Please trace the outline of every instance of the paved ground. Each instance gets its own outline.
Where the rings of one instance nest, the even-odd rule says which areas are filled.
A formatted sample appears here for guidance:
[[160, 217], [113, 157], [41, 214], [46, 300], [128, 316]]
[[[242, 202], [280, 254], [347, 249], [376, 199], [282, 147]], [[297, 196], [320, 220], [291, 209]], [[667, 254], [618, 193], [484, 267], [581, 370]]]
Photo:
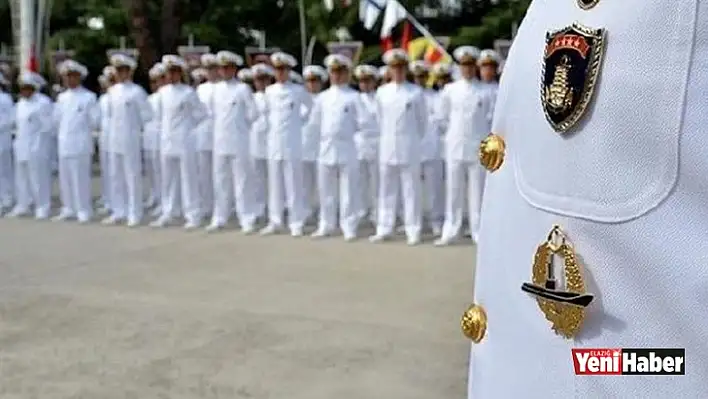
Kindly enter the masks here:
[[471, 297], [473, 247], [463, 246], [440, 249], [427, 245], [409, 249], [402, 241], [375, 246], [364, 241], [347, 244], [337, 239], [316, 242], [306, 238], [243, 236], [235, 231], [211, 235], [174, 228], [164, 231], [46, 222], [1, 219], [0, 224], [0, 399], [112, 399], [116, 398], [159, 399], [239, 398], [274, 399], [445, 399], [464, 398], [469, 344], [460, 333], [457, 320]]

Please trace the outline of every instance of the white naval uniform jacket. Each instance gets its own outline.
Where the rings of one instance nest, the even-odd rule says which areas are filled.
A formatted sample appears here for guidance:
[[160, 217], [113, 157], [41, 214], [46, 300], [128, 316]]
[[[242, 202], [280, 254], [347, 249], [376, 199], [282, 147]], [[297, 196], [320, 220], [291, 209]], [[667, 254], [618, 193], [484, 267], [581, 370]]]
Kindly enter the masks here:
[[8, 151], [12, 149], [12, 131], [15, 124], [15, 119], [16, 115], [15, 106], [12, 97], [7, 93], [0, 91], [0, 152]]
[[99, 147], [100, 152], [110, 152], [108, 147], [109, 141], [109, 133], [111, 125], [110, 118], [110, 98], [107, 92], [100, 95], [98, 100], [99, 104], [100, 112], [100, 129], [98, 141]]
[[428, 112], [423, 91], [419, 86], [407, 82], [401, 83], [391, 82], [380, 87], [377, 92], [377, 97], [380, 132], [379, 163], [393, 165], [407, 165], [413, 163], [421, 162], [421, 146], [422, 140], [428, 130]]
[[[319, 119], [313, 119], [307, 115], [312, 111], [303, 105], [302, 111], [303, 116], [306, 121], [302, 129], [303, 142], [302, 147], [302, 159], [305, 161], [314, 162], [318, 160], [320, 141], [321, 128]], [[321, 93], [314, 94], [308, 93], [311, 98], [310, 104], [313, 104], [321, 94]]]
[[[708, 392], [708, 320], [705, 316], [708, 297], [708, 170], [706, 117], [708, 106], [708, 2], [696, 0], [645, 0], [603, 1], [590, 10], [581, 10], [573, 0], [533, 1], [514, 39], [499, 90], [493, 130], [506, 138], [506, 159], [500, 169], [487, 177], [481, 217], [481, 228], [474, 290], [475, 302], [485, 308], [489, 322], [485, 339], [472, 347], [468, 398], [525, 398], [530, 399], [575, 398], [704, 398]], [[541, 66], [547, 32], [562, 29], [576, 21], [588, 27], [606, 29], [606, 50], [590, 107], [570, 133], [558, 134], [546, 121], [540, 96]], [[587, 308], [584, 324], [575, 339], [567, 340], [555, 335], [534, 299], [520, 290], [520, 284], [531, 280], [532, 259], [538, 245], [545, 240], [553, 224], [559, 224], [570, 240], [582, 266], [587, 291], [596, 297]], [[571, 348], [686, 348], [685, 376], [654, 376], [598, 377], [574, 375]], [[556, 274], [562, 276], [561, 261], [557, 261]], [[513, 383], [499, 383], [513, 374]]]
[[422, 161], [440, 160], [442, 157], [442, 150], [441, 139], [442, 135], [440, 118], [439, 93], [432, 89], [426, 88], [422, 88], [426, 101], [427, 115], [428, 121], [427, 130], [422, 140], [421, 157]]
[[53, 105], [49, 98], [39, 93], [35, 93], [30, 98], [20, 98], [15, 108], [16, 112], [16, 137], [14, 141], [14, 152], [16, 161], [28, 161], [39, 158], [48, 158], [50, 155], [50, 142], [54, 127], [53, 112]]
[[202, 123], [197, 134], [196, 141], [197, 151], [210, 151], [213, 149], [214, 139], [213, 135], [214, 131], [213, 119], [214, 109], [220, 99], [214, 95], [215, 87], [221, 82], [211, 82], [207, 81], [199, 85], [196, 90], [199, 98], [206, 108], [208, 116]]
[[140, 153], [141, 148], [143, 126], [153, 117], [151, 107], [147, 100], [147, 94], [143, 88], [133, 82], [122, 82], [114, 85], [108, 90], [109, 100], [108, 114], [109, 122], [108, 147], [111, 152], [124, 155]]
[[358, 159], [364, 161], [374, 161], [378, 162], [378, 152], [380, 140], [380, 135], [378, 121], [376, 92], [370, 92], [368, 93], [359, 93], [361, 108], [360, 110], [361, 114], [359, 129], [355, 137], [358, 155]]
[[266, 111], [265, 92], [257, 92], [253, 94], [256, 113], [256, 118], [251, 127], [250, 134], [250, 154], [253, 159], [266, 159], [268, 156], [267, 142], [268, 128], [268, 116]]
[[355, 136], [360, 125], [361, 118], [366, 116], [362, 109], [358, 92], [346, 85], [333, 85], [322, 93], [316, 98], [310, 118], [314, 123], [321, 127], [320, 131], [319, 150], [317, 159], [320, 164], [329, 165], [337, 165], [356, 164], [358, 159]]
[[488, 90], [491, 99], [492, 105], [489, 116], [488, 117], [490, 128], [493, 120], [493, 116], [499, 87], [499, 82], [481, 82], [484, 89]]
[[216, 83], [213, 93], [217, 101], [214, 106], [213, 113], [214, 136], [213, 150], [215, 155], [232, 155], [245, 158], [250, 158], [250, 130], [253, 122], [257, 116], [257, 112], [250, 87], [236, 79]]
[[58, 134], [58, 156], [63, 157], [70, 157], [80, 155], [91, 155], [94, 149], [92, 133], [100, 123], [100, 110], [95, 93], [80, 86], [74, 89], [67, 89], [60, 93], [54, 107], [54, 119]]
[[189, 151], [196, 151], [196, 144], [199, 124], [209, 117], [206, 108], [201, 102], [195, 90], [190, 86], [182, 83], [165, 85], [159, 89], [160, 101], [157, 116], [160, 121], [161, 134], [160, 136], [161, 156], [182, 156]]
[[445, 160], [452, 162], [478, 162], [478, 151], [480, 142], [489, 134], [489, 116], [493, 107], [492, 99], [488, 91], [482, 87], [479, 81], [460, 79], [445, 86], [440, 94], [440, 118], [447, 120], [447, 130], [445, 134]]
[[[153, 116], [145, 125], [143, 136], [143, 149], [147, 151], [160, 151], [160, 137], [161, 133], [160, 124], [161, 121], [157, 118]], [[160, 100], [158, 91], [150, 94], [147, 98], [154, 116], [159, 113]]]
[[278, 83], [268, 86], [265, 92], [266, 98], [266, 111], [268, 115], [268, 159], [275, 160], [302, 161], [302, 127], [308, 115], [302, 113], [303, 107], [309, 110], [311, 106], [311, 97], [301, 85], [288, 82], [286, 83]]

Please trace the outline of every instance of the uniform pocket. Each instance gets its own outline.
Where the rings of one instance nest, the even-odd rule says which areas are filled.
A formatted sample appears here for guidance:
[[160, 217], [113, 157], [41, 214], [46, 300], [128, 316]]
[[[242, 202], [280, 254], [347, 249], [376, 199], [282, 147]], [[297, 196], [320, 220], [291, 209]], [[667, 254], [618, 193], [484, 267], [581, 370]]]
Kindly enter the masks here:
[[[602, 222], [623, 222], [643, 215], [659, 205], [670, 193], [678, 177], [679, 140], [682, 124], [687, 78], [690, 66], [695, 28], [696, 1], [679, 1], [667, 9], [666, 2], [629, 1], [612, 3], [581, 15], [580, 23], [590, 28], [606, 28], [605, 53], [593, 99], [581, 121], [565, 135], [553, 130], [544, 115], [539, 90], [541, 71], [537, 64], [543, 60], [546, 30], [551, 31], [570, 25], [572, 21], [547, 20], [547, 24], [535, 22], [524, 32], [524, 39], [514, 46], [514, 62], [506, 65], [514, 69], [505, 83], [514, 89], [515, 95], [510, 95], [497, 112], [519, 111], [513, 116], [501, 115], [508, 141], [518, 189], [525, 200], [532, 206], [559, 214]], [[547, 17], [528, 15], [532, 19], [542, 19]]]

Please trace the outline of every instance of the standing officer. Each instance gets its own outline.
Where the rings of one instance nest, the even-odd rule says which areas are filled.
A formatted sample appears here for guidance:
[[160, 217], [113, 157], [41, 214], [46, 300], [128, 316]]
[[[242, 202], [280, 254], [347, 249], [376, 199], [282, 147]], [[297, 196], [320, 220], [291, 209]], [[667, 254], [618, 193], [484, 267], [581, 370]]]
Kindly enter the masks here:
[[[162, 205], [162, 179], [161, 168], [160, 139], [161, 131], [160, 122], [157, 118], [153, 118], [146, 124], [143, 136], [143, 144], [145, 164], [145, 173], [147, 182], [149, 187], [148, 198], [146, 204], [146, 208], [154, 208], [151, 216], [160, 216]], [[161, 63], [156, 63], [149, 71], [151, 94], [147, 97], [150, 104], [154, 116], [159, 113], [160, 100], [158, 91], [165, 83], [165, 77], [166, 71], [164, 67]]]
[[111, 183], [110, 172], [111, 174], [110, 160], [112, 157], [112, 152], [109, 147], [110, 141], [110, 129], [112, 124], [110, 120], [111, 113], [110, 110], [109, 90], [116, 82], [116, 69], [112, 66], [106, 66], [103, 70], [103, 72], [99, 79], [101, 86], [102, 93], [98, 99], [101, 119], [100, 124], [100, 129], [98, 141], [99, 152], [101, 191], [101, 196], [99, 213], [104, 215], [112, 212], [111, 200], [113, 187]]
[[112, 153], [110, 163], [111, 172], [110, 176], [112, 188], [111, 205], [112, 214], [102, 222], [106, 224], [115, 224], [127, 219], [127, 226], [132, 227], [139, 226], [143, 216], [143, 199], [142, 164], [141, 149], [143, 128], [152, 116], [151, 107], [147, 100], [147, 94], [143, 88], [132, 81], [133, 73], [137, 65], [136, 61], [132, 58], [123, 54], [116, 54], [111, 57], [111, 64], [115, 67], [117, 83], [109, 89], [109, 149]]
[[249, 142], [251, 126], [257, 115], [250, 86], [236, 79], [237, 66], [243, 64], [242, 56], [226, 51], [220, 51], [217, 56], [222, 67], [222, 81], [215, 85], [213, 95], [217, 101], [213, 108], [214, 128], [214, 158], [215, 206], [211, 223], [206, 230], [213, 231], [223, 228], [229, 219], [235, 204], [236, 211], [243, 233], [254, 232], [257, 215], [253, 199], [250, 148]]
[[456, 49], [453, 54], [459, 64], [461, 78], [445, 86], [441, 94], [441, 117], [449, 122], [445, 138], [446, 188], [446, 216], [442, 235], [435, 245], [443, 246], [451, 244], [458, 238], [463, 221], [465, 192], [466, 193], [468, 213], [471, 235], [474, 241], [478, 240], [479, 219], [484, 183], [484, 170], [477, 159], [479, 142], [485, 137], [489, 129], [488, 118], [493, 108], [493, 100], [490, 94], [476, 78], [476, 63], [479, 53], [477, 48], [470, 46], [464, 46]]
[[14, 202], [14, 172], [12, 154], [12, 131], [15, 124], [15, 106], [12, 97], [5, 90], [10, 87], [10, 82], [0, 71], [0, 217], [10, 210]]
[[[498, 81], [499, 79], [499, 68], [500, 58], [496, 51], [490, 49], [486, 49], [481, 51], [479, 58], [477, 62], [479, 70], [480, 78], [483, 87], [489, 91], [492, 98], [492, 103], [495, 104], [499, 85]], [[489, 119], [491, 128], [493, 109]]]
[[[309, 118], [303, 128], [303, 144], [302, 148], [303, 170], [303, 181], [307, 218], [314, 216], [317, 203], [318, 190], [317, 187], [317, 163], [319, 155], [320, 137], [320, 130], [319, 119], [313, 119]], [[323, 89], [325, 84], [328, 80], [327, 71], [319, 65], [308, 65], [303, 70], [303, 76], [305, 80], [305, 87], [311, 97], [311, 102], [314, 102]], [[308, 114], [310, 110], [303, 109], [303, 114]]]
[[92, 158], [94, 148], [92, 133], [100, 123], [100, 109], [98, 105], [96, 95], [82, 86], [81, 82], [88, 74], [87, 67], [73, 60], [66, 60], [59, 65], [59, 73], [63, 76], [66, 88], [58, 97], [54, 109], [54, 117], [55, 123], [58, 127], [58, 148], [60, 195], [62, 206], [60, 213], [54, 219], [60, 221], [76, 217], [80, 223], [86, 223], [90, 221], [93, 212], [92, 205], [91, 180]]
[[360, 118], [366, 116], [361, 113], [359, 94], [349, 86], [350, 74], [352, 63], [350, 59], [342, 55], [333, 54], [326, 57], [324, 62], [330, 74], [331, 86], [316, 99], [311, 118], [314, 124], [321, 127], [320, 141], [318, 147], [318, 179], [320, 210], [318, 229], [314, 232], [313, 237], [324, 237], [332, 234], [336, 228], [337, 218], [345, 240], [350, 241], [356, 238], [359, 208], [358, 201], [359, 193], [357, 192], [359, 173], [355, 135], [359, 128]]
[[196, 135], [197, 163], [198, 188], [201, 201], [202, 213], [205, 216], [210, 215], [214, 208], [214, 191], [213, 178], [214, 174], [213, 165], [214, 160], [213, 151], [214, 137], [213, 116], [214, 110], [217, 100], [213, 94], [215, 86], [221, 81], [220, 64], [219, 59], [215, 54], [208, 53], [202, 55], [200, 61], [207, 73], [207, 81], [199, 85], [196, 90], [200, 100], [205, 107], [207, 112], [207, 118], [198, 128]]
[[260, 63], [253, 66], [251, 69], [254, 76], [254, 84], [255, 92], [253, 96], [255, 108], [257, 112], [257, 117], [251, 127], [250, 136], [250, 153], [252, 161], [253, 184], [253, 198], [255, 209], [254, 211], [258, 219], [265, 215], [268, 198], [267, 181], [268, 149], [267, 145], [268, 135], [268, 118], [266, 105], [265, 92], [266, 88], [272, 83], [273, 75], [273, 71], [271, 67], [266, 64]]
[[408, 55], [403, 49], [391, 49], [384, 54], [383, 61], [388, 65], [392, 81], [380, 87], [377, 94], [378, 111], [381, 134], [379, 154], [380, 170], [379, 205], [376, 234], [369, 239], [373, 242], [381, 242], [393, 234], [395, 226], [397, 205], [402, 196], [405, 229], [408, 245], [417, 245], [420, 241], [422, 217], [421, 212], [421, 141], [428, 130], [428, 112], [423, 92], [421, 88], [406, 81], [406, 75], [408, 71]]
[[304, 200], [302, 165], [302, 128], [307, 116], [302, 113], [303, 108], [310, 109], [312, 99], [301, 85], [289, 82], [291, 69], [298, 64], [292, 55], [281, 52], [277, 52], [271, 55], [271, 62], [275, 69], [276, 83], [266, 88], [266, 109], [269, 125], [268, 141], [269, 159], [268, 175], [269, 185], [269, 203], [268, 207], [269, 223], [260, 233], [264, 235], [274, 234], [283, 228], [283, 215], [285, 208], [283, 197], [287, 199], [288, 216], [291, 235], [297, 237], [302, 236], [306, 214]]
[[160, 103], [156, 117], [160, 120], [161, 133], [160, 140], [162, 161], [163, 197], [163, 207], [161, 216], [150, 225], [154, 227], [164, 227], [170, 224], [180, 201], [182, 206], [181, 213], [185, 219], [184, 229], [191, 230], [201, 226], [203, 216], [199, 193], [199, 183], [195, 134], [197, 128], [208, 116], [206, 108], [200, 101], [195, 90], [184, 82], [187, 64], [181, 57], [174, 55], [164, 55], [161, 62], [166, 70], [167, 84], [158, 91]]
[[379, 176], [379, 156], [378, 152], [380, 135], [378, 122], [376, 92], [376, 84], [378, 76], [377, 69], [370, 65], [360, 65], [355, 68], [354, 74], [358, 82], [360, 94], [361, 110], [360, 127], [355, 137], [357, 148], [357, 154], [360, 166], [360, 183], [359, 218], [362, 219], [368, 216], [371, 223], [376, 223]]

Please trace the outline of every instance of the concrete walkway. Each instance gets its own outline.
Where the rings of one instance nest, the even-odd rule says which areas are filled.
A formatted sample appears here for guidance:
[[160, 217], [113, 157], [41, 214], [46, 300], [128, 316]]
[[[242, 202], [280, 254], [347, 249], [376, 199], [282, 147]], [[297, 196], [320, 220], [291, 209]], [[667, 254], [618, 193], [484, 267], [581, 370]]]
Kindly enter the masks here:
[[316, 242], [309, 238], [243, 236], [234, 230], [213, 235], [174, 228], [162, 231], [64, 223], [0, 219], [0, 399], [116, 399], [120, 398], [153, 399], [245, 398], [268, 399], [448, 399], [465, 398], [469, 342], [459, 333], [459, 317], [470, 300], [474, 251], [471, 245], [437, 249], [429, 243], [412, 249], [401, 242], [373, 245], [365, 241], [346, 244], [339, 237]]

